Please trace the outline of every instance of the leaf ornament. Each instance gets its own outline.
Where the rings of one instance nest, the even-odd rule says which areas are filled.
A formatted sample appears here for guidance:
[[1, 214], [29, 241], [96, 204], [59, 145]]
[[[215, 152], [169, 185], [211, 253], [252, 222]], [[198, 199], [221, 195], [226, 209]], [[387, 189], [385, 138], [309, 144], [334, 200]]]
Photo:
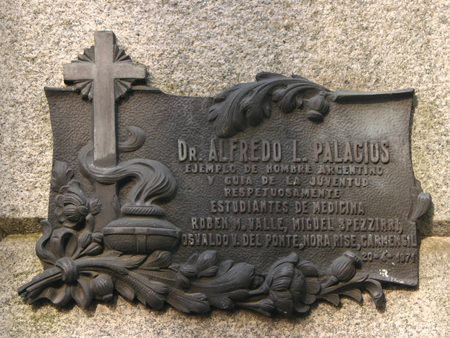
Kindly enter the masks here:
[[346, 296], [360, 302], [362, 301], [361, 290], [367, 290], [371, 295], [377, 308], [382, 308], [384, 305], [384, 295], [381, 284], [377, 280], [369, 278], [368, 274], [356, 271], [362, 268], [362, 261], [357, 255], [350, 251], [345, 253], [333, 261], [331, 268], [332, 274], [326, 283], [322, 285], [322, 289], [318, 297], [319, 299], [323, 299], [331, 303], [336, 306], [340, 305], [340, 296]]
[[411, 190], [412, 206], [408, 219], [412, 222], [415, 222], [428, 211], [431, 205], [431, 196], [428, 192], [423, 192], [420, 183], [417, 179], [414, 185]]
[[277, 102], [280, 109], [283, 113], [291, 113], [297, 108], [302, 108], [305, 93], [309, 91], [319, 92], [315, 105], [320, 110], [316, 112], [316, 108], [312, 108], [316, 114], [308, 114], [308, 118], [319, 120], [322, 115], [327, 113], [329, 108], [328, 103], [325, 98], [331, 92], [326, 88], [316, 84], [302, 77], [294, 75], [290, 77], [275, 73], [264, 72], [258, 74], [256, 77], [257, 82], [239, 84], [218, 94], [214, 99], [214, 104], [210, 109], [208, 115], [208, 120], [214, 123], [214, 128], [218, 137], [227, 138], [245, 130], [248, 125], [253, 126], [259, 125], [266, 118], [270, 118], [272, 111], [272, 101]]
[[[36, 251], [47, 269], [17, 291], [30, 303], [46, 298], [56, 305], [63, 306], [74, 300], [80, 307], [88, 307], [94, 299], [107, 302], [113, 299], [114, 290], [130, 301], [136, 300], [153, 309], [160, 310], [168, 304], [182, 312], [202, 314], [209, 312], [213, 307], [225, 310], [241, 307], [269, 316], [277, 313], [289, 317], [297, 313], [308, 313], [313, 302], [323, 299], [339, 307], [341, 297], [346, 296], [358, 301], [362, 300], [361, 290], [369, 291], [378, 308], [384, 305], [384, 296], [381, 285], [377, 280], [371, 279], [367, 273], [356, 271], [362, 268], [362, 261], [355, 253], [348, 251], [333, 261], [329, 270], [331, 274], [325, 284], [320, 284], [318, 269], [313, 263], [303, 260], [295, 253], [279, 259], [266, 272], [258, 273], [253, 265], [230, 260], [220, 261], [216, 251], [209, 250], [191, 255], [183, 264], [173, 264], [171, 251], [155, 251], [148, 255], [127, 255], [105, 246], [103, 234], [94, 232], [94, 215], [101, 213], [101, 202], [96, 198], [89, 199], [84, 193], [80, 182], [73, 180], [73, 172], [65, 163], [56, 162], [53, 170], [52, 188], [56, 193], [55, 197], [57, 226], [47, 221], [42, 222], [43, 235], [36, 245]], [[260, 101], [264, 116], [270, 116], [270, 104], [264, 101], [267, 97], [275, 98], [286, 114], [303, 103], [297, 94], [307, 80], [300, 78], [287, 78], [278, 74], [262, 73], [247, 96], [232, 90], [223, 100], [233, 97], [242, 99], [240, 103], [244, 110], [243, 116], [252, 123], [258, 123], [260, 117], [252, 104], [252, 98]], [[412, 220], [424, 213], [430, 202], [418, 185], [412, 191], [416, 207], [411, 210]], [[144, 190], [158, 198], [177, 186], [167, 185], [156, 177]], [[321, 91], [309, 105], [317, 114], [326, 105], [316, 97], [324, 95]], [[274, 94], [270, 94], [274, 87], [273, 82], [283, 79], [304, 81], [283, 86], [279, 85]], [[116, 176], [111, 174], [100, 178], [113, 180]], [[120, 169], [116, 177], [128, 176]], [[81, 160], [81, 167], [88, 171]], [[81, 155], [88, 151], [86, 146]]]

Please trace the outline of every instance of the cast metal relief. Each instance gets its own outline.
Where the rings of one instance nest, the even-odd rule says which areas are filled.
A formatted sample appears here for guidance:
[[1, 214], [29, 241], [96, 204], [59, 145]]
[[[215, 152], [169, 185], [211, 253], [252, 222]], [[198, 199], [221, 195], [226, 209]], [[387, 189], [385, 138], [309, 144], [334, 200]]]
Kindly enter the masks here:
[[256, 126], [260, 124], [264, 118], [269, 118], [272, 112], [272, 101], [276, 102], [281, 111], [286, 114], [291, 113], [297, 108], [303, 108], [304, 104], [303, 93], [314, 91], [319, 93], [308, 100], [309, 110], [307, 114], [308, 118], [313, 121], [323, 121], [324, 115], [328, 113], [329, 107], [327, 97], [331, 94], [331, 91], [302, 77], [295, 75], [290, 78], [280, 74], [263, 72], [257, 75], [256, 78], [257, 82], [239, 84], [218, 94], [214, 99], [215, 104], [211, 108], [209, 112], [209, 121], [214, 121], [214, 127], [219, 137], [230, 137], [241, 131], [245, 130], [247, 125]]
[[[346, 234], [335, 237], [336, 255], [315, 260], [314, 251], [305, 251], [308, 244], [294, 245], [294, 235], [285, 235], [288, 228], [272, 229], [280, 239], [293, 240], [278, 251], [262, 251], [259, 257], [260, 265], [245, 260], [246, 250], [265, 249], [257, 241], [265, 237], [268, 248], [271, 233], [253, 237], [254, 245], [239, 244], [234, 235], [240, 231], [246, 236], [244, 226], [229, 230], [226, 235], [197, 236], [203, 241], [189, 251], [189, 241], [195, 238], [194, 216], [197, 211], [189, 206], [198, 196], [180, 175], [176, 166], [188, 160], [201, 165], [200, 153], [188, 150], [180, 140], [176, 161], [170, 161], [165, 153], [159, 154], [149, 142], [156, 133], [141, 126], [127, 124], [125, 120], [116, 121], [116, 102], [128, 92], [133, 90], [132, 83], [146, 78], [145, 67], [136, 64], [116, 45], [113, 32], [97, 32], [95, 38], [96, 46], [86, 49], [76, 62], [64, 66], [65, 78], [72, 91], [54, 91], [47, 95], [70, 95], [76, 101], [73, 91], [88, 99], [79, 103], [87, 110], [92, 109], [94, 132], [81, 136], [76, 158], [56, 149], [52, 176], [49, 220], [42, 222], [43, 235], [36, 244], [36, 253], [44, 264], [45, 271], [18, 289], [28, 303], [46, 299], [62, 307], [73, 300], [80, 306], [87, 307], [95, 300], [110, 301], [115, 291], [130, 301], [136, 300], [153, 309], [162, 310], [167, 304], [185, 313], [207, 313], [213, 308], [223, 309], [244, 308], [269, 316], [279, 313], [286, 316], [308, 312], [315, 301], [324, 300], [338, 306], [342, 295], [362, 302], [361, 291], [369, 291], [377, 307], [383, 307], [384, 297], [381, 282], [388, 281], [413, 285], [415, 280], [404, 282], [378, 273], [379, 268], [367, 269], [373, 260], [392, 265], [417, 262], [414, 249], [404, 252], [384, 250], [370, 258], [360, 245], [346, 244]], [[260, 73], [256, 82], [240, 84], [219, 94], [206, 104], [205, 128], [210, 128], [222, 140], [229, 139], [233, 155], [234, 140], [228, 138], [243, 132], [248, 125], [257, 126], [270, 117], [274, 106], [283, 113], [305, 113], [307, 123], [320, 126], [332, 114], [331, 105], [358, 97], [369, 102], [394, 95], [397, 100], [412, 95], [412, 91], [366, 94], [344, 91], [333, 92], [302, 77]], [[402, 196], [401, 205], [406, 204], [409, 211], [402, 216], [407, 221], [378, 221], [393, 237], [375, 237], [374, 247], [390, 247], [390, 241], [397, 241], [396, 247], [414, 248], [415, 221], [429, 209], [430, 194], [422, 192], [419, 181], [409, 180], [413, 185], [406, 188], [410, 196]], [[369, 147], [361, 142], [361, 148], [356, 144], [353, 149], [372, 151], [372, 163], [381, 163], [381, 157], [388, 154], [386, 142]], [[338, 158], [337, 142], [335, 151], [327, 155], [328, 143], [316, 141], [315, 157], [328, 156]], [[344, 202], [322, 202], [322, 207], [332, 214], [331, 208], [344, 208]], [[226, 157], [209, 150], [209, 160], [214, 163], [214, 156], [225, 158], [213, 170], [223, 170]], [[334, 218], [323, 218], [322, 227], [334, 232]], [[172, 216], [178, 213], [192, 218], [192, 229], [185, 226], [186, 221]], [[223, 243], [230, 238], [235, 241], [236, 253], [228, 257], [227, 250], [233, 244]], [[122, 141], [115, 139], [121, 125], [129, 136]], [[143, 152], [150, 152], [160, 159], [142, 158]], [[320, 238], [327, 251], [327, 235], [324, 231]], [[177, 211], [176, 205], [188, 204], [187, 210]], [[255, 151], [255, 141], [249, 142], [251, 151]], [[211, 203], [212, 213], [219, 213], [218, 209]], [[361, 243], [370, 243], [368, 234]], [[227, 221], [216, 217], [216, 224]], [[215, 183], [213, 178], [208, 180], [210, 187]], [[299, 162], [312, 163], [303, 157]], [[147, 92], [143, 88], [142, 97], [146, 98]], [[253, 152], [249, 157], [257, 163]], [[200, 194], [209, 188], [206, 183]], [[65, 140], [64, 130], [59, 137]], [[180, 195], [189, 197], [179, 201]], [[290, 203], [285, 202], [286, 213]], [[241, 159], [245, 155], [241, 146]], [[345, 229], [345, 219], [340, 224]], [[399, 275], [407, 268], [401, 267]], [[347, 228], [353, 226], [347, 220]]]

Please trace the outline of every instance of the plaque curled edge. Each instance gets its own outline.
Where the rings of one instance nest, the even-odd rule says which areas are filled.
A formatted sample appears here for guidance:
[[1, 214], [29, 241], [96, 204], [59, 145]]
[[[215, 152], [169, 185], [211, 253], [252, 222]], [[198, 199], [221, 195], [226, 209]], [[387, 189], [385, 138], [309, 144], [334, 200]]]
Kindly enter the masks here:
[[[207, 313], [213, 308], [223, 309], [246, 308], [268, 316], [276, 314], [291, 316], [297, 313], [307, 313], [315, 301], [324, 300], [338, 306], [343, 295], [362, 302], [362, 291], [368, 291], [379, 308], [384, 305], [384, 296], [381, 283], [364, 272], [363, 262], [356, 253], [349, 251], [334, 260], [329, 268], [331, 275], [320, 276], [314, 262], [305, 261], [295, 252], [274, 262], [267, 271], [259, 271], [251, 264], [229, 260], [219, 261], [215, 250], [193, 255], [182, 264], [173, 264], [172, 260], [179, 241], [180, 229], [165, 220], [165, 212], [155, 201], [163, 202], [175, 198], [177, 187], [175, 179], [168, 168], [160, 162], [146, 159], [135, 159], [112, 165], [102, 166], [96, 164], [95, 145], [91, 142], [81, 149], [78, 158], [78, 169], [93, 186], [111, 186], [126, 180], [133, 180], [135, 184], [126, 201], [121, 201], [117, 194], [111, 197], [112, 211], [105, 208], [105, 203], [95, 194], [86, 194], [82, 183], [75, 179], [74, 172], [66, 163], [56, 161], [53, 166], [51, 187], [54, 193], [55, 217], [58, 222], [41, 221], [43, 234], [36, 244], [36, 253], [44, 264], [45, 270], [17, 291], [30, 304], [40, 299], [46, 299], [61, 307], [74, 300], [79, 306], [88, 307], [93, 300], [110, 301], [115, 291], [130, 301], [136, 300], [153, 309], [160, 310], [168, 304], [185, 313]], [[342, 100], [362, 93], [343, 91], [333, 92], [304, 78], [296, 76], [288, 77], [271, 73], [259, 73], [256, 82], [240, 84], [217, 95], [208, 115], [219, 137], [229, 137], [245, 129], [247, 125], [256, 126], [271, 114], [272, 101], [277, 103], [282, 112], [290, 113], [306, 104], [308, 108], [307, 117], [315, 124], [325, 119], [329, 108], [328, 100]], [[411, 192], [412, 205], [408, 220], [413, 223], [428, 210], [431, 202], [430, 194], [423, 192], [417, 180]], [[145, 135], [139, 127], [129, 126], [130, 138], [117, 146], [123, 151], [133, 152], [145, 144]], [[98, 79], [69, 82], [75, 90], [97, 103], [93, 87]], [[114, 79], [114, 101], [124, 96], [131, 87], [133, 77], [122, 80]], [[131, 63], [131, 59], [116, 44], [113, 38], [114, 63]], [[100, 62], [94, 46], [78, 57], [78, 62]], [[96, 216], [108, 211], [110, 221], [106, 224], [96, 224]], [[114, 38], [113, 32], [101, 32], [95, 42], [101, 46], [103, 37]], [[373, 93], [368, 95], [390, 95], [393, 93]]]

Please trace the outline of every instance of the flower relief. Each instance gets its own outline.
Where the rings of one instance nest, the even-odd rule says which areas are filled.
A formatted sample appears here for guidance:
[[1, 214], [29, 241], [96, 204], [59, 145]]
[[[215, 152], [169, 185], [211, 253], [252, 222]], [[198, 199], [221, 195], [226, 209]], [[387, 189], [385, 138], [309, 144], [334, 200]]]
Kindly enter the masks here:
[[94, 216], [101, 212], [101, 204], [98, 198], [90, 200], [86, 197], [79, 182], [72, 180], [73, 176], [73, 171], [67, 167], [67, 164], [57, 161], [55, 163], [52, 175], [51, 187], [57, 194], [55, 198], [55, 206], [56, 204], [55, 214], [59, 222], [63, 224], [64, 227], [73, 229], [83, 225], [87, 222], [91, 231], [94, 229]]
[[246, 308], [267, 316], [278, 314], [289, 317], [297, 313], [307, 313], [314, 302], [321, 299], [338, 306], [343, 295], [362, 302], [361, 290], [369, 290], [378, 308], [384, 304], [384, 296], [380, 283], [370, 278], [369, 274], [357, 271], [363, 267], [360, 258], [352, 252], [347, 252], [333, 261], [330, 267], [331, 275], [321, 284], [317, 267], [313, 264], [302, 259], [295, 253], [279, 259], [264, 273], [258, 273], [253, 265], [228, 260], [220, 262], [215, 251], [207, 251], [194, 254], [183, 264], [172, 264], [172, 252], [158, 250], [145, 255], [127, 254], [110, 248], [106, 249], [103, 234], [94, 232], [94, 216], [102, 210], [98, 199], [88, 199], [84, 193], [79, 182], [73, 180], [73, 171], [64, 163], [56, 161], [52, 176], [52, 188], [55, 192], [56, 216], [63, 227], [54, 226], [47, 221], [42, 221], [43, 235], [38, 241], [36, 247], [37, 254], [47, 269], [17, 291], [30, 303], [46, 298], [56, 305], [64, 306], [73, 300], [80, 306], [88, 307], [94, 299], [106, 301], [112, 300], [114, 290], [130, 301], [137, 299], [145, 305], [158, 310], [163, 309], [165, 302], [184, 313], [207, 313], [214, 307], [225, 310], [237, 307]]
[[[174, 256], [180, 244], [181, 232], [159, 204], [174, 199], [177, 192], [177, 181], [170, 169], [160, 162], [146, 158], [147, 149], [141, 152], [143, 158], [135, 158], [119, 161], [121, 153], [137, 151], [146, 141], [146, 132], [138, 127], [127, 127], [130, 135], [123, 143], [118, 141], [118, 125], [112, 125], [115, 129], [105, 128], [99, 140], [117, 139], [116, 160], [104, 167], [94, 166], [95, 151], [92, 140], [80, 149], [77, 160], [71, 153], [60, 157], [78, 166], [76, 174], [80, 181], [75, 180], [74, 171], [64, 162], [54, 161], [51, 183], [55, 222], [41, 221], [43, 234], [36, 244], [36, 253], [44, 264], [45, 270], [17, 290], [29, 304], [44, 298], [62, 307], [73, 302], [84, 308], [89, 307], [94, 300], [111, 301], [115, 292], [129, 301], [136, 300], [153, 309], [162, 310], [169, 305], [184, 313], [206, 314], [213, 308], [224, 310], [239, 308], [249, 309], [266, 316], [279, 315], [288, 317], [309, 312], [316, 301], [327, 301], [336, 306], [340, 305], [341, 297], [348, 297], [359, 302], [363, 301], [362, 292], [368, 291], [378, 308], [383, 308], [385, 300], [379, 275], [354, 252], [333, 251], [330, 255], [342, 254], [327, 267], [314, 265], [314, 261], [321, 261], [321, 257], [312, 257], [312, 262], [304, 260], [295, 252], [283, 257], [260, 257], [262, 266], [274, 259], [269, 268], [260, 271], [252, 264], [227, 258], [229, 251], [205, 250], [199, 247], [188, 257], [181, 249], [177, 260]], [[250, 127], [258, 126], [272, 116], [272, 111], [287, 114], [297, 111], [306, 113], [299, 121], [309, 123], [305, 128], [321, 128], [333, 123], [327, 116], [341, 111], [337, 104], [356, 97], [370, 99], [391, 97], [393, 93], [412, 96], [413, 90], [383, 93], [361, 93], [349, 91], [332, 91], [295, 74], [289, 77], [280, 74], [264, 72], [256, 75], [256, 82], [241, 83], [216, 95], [209, 107], [207, 116], [217, 138], [230, 138]], [[145, 81], [147, 75], [146, 66], [133, 63], [128, 55], [117, 46], [112, 32], [96, 32], [96, 39], [104, 44], [113, 42], [113, 60], [94, 46], [86, 49], [73, 63], [64, 65], [64, 81], [84, 97], [102, 105], [101, 116], [107, 110], [94, 87], [104, 82], [100, 74], [85, 79], [79, 69], [93, 69], [105, 60], [120, 68], [128, 69], [125, 76], [109, 73], [107, 79], [114, 82], [114, 101], [124, 96], [136, 81]], [[427, 211], [431, 203], [430, 195], [423, 192], [417, 180], [412, 190], [413, 202], [408, 220], [414, 227], [417, 219]], [[112, 204], [116, 217], [107, 224], [94, 224], [103, 208], [96, 192], [105, 206]], [[93, 185], [114, 185], [118, 195], [105, 197], [109, 190], [95, 189]], [[117, 115], [115, 102], [110, 116]], [[96, 116], [93, 131], [98, 135]], [[93, 186], [82, 186], [84, 182]], [[104, 121], [106, 115], [97, 121]]]
[[98, 214], [101, 210], [101, 204], [97, 198], [89, 202], [81, 189], [80, 183], [76, 181], [71, 181], [69, 184], [64, 186], [60, 189], [59, 194], [55, 199], [56, 208], [55, 212], [58, 218], [58, 221], [68, 228], [74, 228], [85, 221], [87, 221], [90, 225], [93, 221], [93, 216]]

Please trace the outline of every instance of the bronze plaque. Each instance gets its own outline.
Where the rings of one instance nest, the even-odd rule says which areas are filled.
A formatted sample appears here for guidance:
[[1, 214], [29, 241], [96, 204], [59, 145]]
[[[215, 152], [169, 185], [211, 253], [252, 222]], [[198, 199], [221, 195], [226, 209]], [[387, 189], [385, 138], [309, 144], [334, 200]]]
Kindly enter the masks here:
[[115, 290], [130, 300], [135, 298], [153, 308], [160, 309], [167, 303], [184, 312], [204, 313], [214, 307], [224, 309], [243, 307], [268, 315], [275, 313], [289, 315], [306, 312], [314, 301], [322, 299], [337, 305], [342, 294], [360, 301], [362, 290], [369, 290], [378, 306], [382, 306], [383, 296], [380, 281], [415, 286], [418, 282], [418, 246], [416, 220], [429, 208], [430, 196], [422, 191], [413, 174], [410, 155], [410, 122], [414, 90], [410, 89], [381, 93], [366, 93], [338, 90], [334, 92], [299, 76], [288, 77], [271, 73], [258, 73], [256, 82], [239, 84], [211, 98], [172, 96], [151, 87], [131, 85], [145, 78], [145, 67], [136, 64], [116, 45], [112, 32], [96, 32], [96, 44], [64, 69], [68, 89], [46, 88], [51, 114], [54, 142], [54, 164], [48, 221], [43, 222], [44, 234], [36, 249], [47, 270], [19, 290], [30, 303], [43, 297], [63, 306], [73, 298], [80, 306], [88, 306], [93, 299], [108, 300]]

